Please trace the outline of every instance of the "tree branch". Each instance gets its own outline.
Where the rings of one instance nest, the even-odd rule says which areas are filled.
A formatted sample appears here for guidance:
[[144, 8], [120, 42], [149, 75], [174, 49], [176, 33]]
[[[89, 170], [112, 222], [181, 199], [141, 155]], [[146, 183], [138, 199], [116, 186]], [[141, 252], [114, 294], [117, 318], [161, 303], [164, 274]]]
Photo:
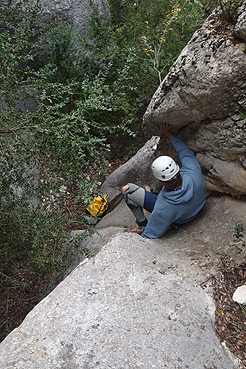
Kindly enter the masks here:
[[23, 127], [14, 128], [9, 130], [3, 131], [0, 130], [0, 134], [7, 134], [16, 132], [20, 130], [27, 129], [31, 129], [36, 127], [34, 126], [21, 126]]

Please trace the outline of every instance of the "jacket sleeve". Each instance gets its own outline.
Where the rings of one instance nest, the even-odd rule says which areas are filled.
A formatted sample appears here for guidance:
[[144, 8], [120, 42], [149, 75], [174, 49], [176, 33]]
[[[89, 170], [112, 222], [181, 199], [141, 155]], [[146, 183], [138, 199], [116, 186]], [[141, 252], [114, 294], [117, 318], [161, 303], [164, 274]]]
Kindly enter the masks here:
[[165, 233], [172, 222], [164, 216], [158, 212], [154, 209], [150, 216], [148, 223], [144, 231], [141, 236], [144, 238], [149, 238], [153, 239], [162, 237]]
[[200, 166], [196, 159], [195, 155], [192, 150], [190, 150], [184, 141], [183, 141], [179, 138], [175, 136], [170, 141], [178, 154], [181, 162], [184, 167], [192, 169], [196, 169], [194, 168], [196, 167], [200, 169]]

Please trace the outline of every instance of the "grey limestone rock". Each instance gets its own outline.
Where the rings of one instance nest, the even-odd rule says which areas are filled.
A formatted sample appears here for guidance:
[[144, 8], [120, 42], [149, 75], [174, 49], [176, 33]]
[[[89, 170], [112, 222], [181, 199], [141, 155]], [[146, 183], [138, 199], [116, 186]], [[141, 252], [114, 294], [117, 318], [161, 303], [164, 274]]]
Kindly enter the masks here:
[[237, 22], [235, 26], [234, 31], [235, 36], [245, 41], [246, 41], [246, 2], [244, 1], [242, 5], [239, 9], [238, 13], [238, 17]]
[[246, 285], [244, 285], [239, 287], [238, 287], [234, 293], [233, 296], [233, 300], [238, 303], [244, 305], [246, 305]]
[[[230, 225], [235, 218], [232, 209], [238, 209], [238, 201], [226, 198], [212, 199], [207, 202], [203, 215], [194, 222], [168, 234], [163, 239], [155, 240], [144, 239], [137, 235], [125, 233], [122, 228], [117, 230], [117, 234], [106, 237], [107, 228], [104, 229], [104, 238], [93, 239], [100, 245], [101, 250], [94, 258], [85, 260], [63, 281], [29, 313], [23, 323], [9, 335], [0, 345], [0, 369], [84, 369], [89, 368], [108, 369], [141, 369], [162, 368], [175, 369], [179, 368], [202, 369], [235, 369], [240, 368], [239, 362], [235, 361], [216, 336], [213, 319], [214, 305], [210, 289], [204, 289], [204, 282], [217, 273], [223, 255], [242, 258], [235, 244], [233, 249], [228, 241], [231, 230]], [[245, 203], [240, 202], [240, 214], [245, 214]], [[115, 213], [120, 211], [116, 209], [107, 216], [115, 219]]]
[[246, 192], [246, 169], [245, 165], [246, 153], [246, 119], [239, 119], [239, 116], [235, 115], [224, 120], [215, 120], [209, 121], [194, 129], [188, 127], [184, 136], [189, 147], [197, 153], [197, 158], [203, 170], [208, 190], [215, 190], [223, 193], [244, 195]]
[[157, 123], [164, 121], [178, 128], [193, 122], [198, 123], [206, 119], [222, 119], [235, 112], [241, 107], [246, 108], [245, 102], [246, 88], [246, 58], [245, 56], [246, 46], [244, 42], [235, 42], [232, 36], [223, 35], [216, 32], [214, 26], [217, 21], [218, 14], [215, 11], [207, 20], [199, 30], [195, 33], [174, 64], [153, 97], [144, 116], [144, 120], [145, 124], [150, 131], [156, 134], [154, 127]]
[[130, 182], [143, 186], [147, 184], [150, 185], [153, 181], [153, 177], [151, 169], [151, 164], [155, 158], [155, 154], [159, 140], [159, 137], [154, 136], [129, 160], [124, 164], [114, 171], [106, 180], [101, 187], [101, 191], [107, 193], [109, 196], [109, 200], [115, 197], [121, 190], [122, 186]]
[[95, 258], [80, 265], [47, 297], [29, 314], [21, 326], [10, 334], [1, 345], [1, 364], [4, 369], [42, 369], [127, 368], [137, 368], [141, 369], [160, 368], [164, 365], [170, 369], [188, 365], [192, 369], [214, 368], [225, 369], [232, 369], [236, 367], [219, 342], [213, 329], [211, 315], [211, 302], [201, 288], [196, 287], [189, 278], [184, 279], [173, 270], [160, 272], [153, 262], [153, 253], [157, 248], [153, 241], [147, 244], [137, 236], [118, 234], [102, 250]]

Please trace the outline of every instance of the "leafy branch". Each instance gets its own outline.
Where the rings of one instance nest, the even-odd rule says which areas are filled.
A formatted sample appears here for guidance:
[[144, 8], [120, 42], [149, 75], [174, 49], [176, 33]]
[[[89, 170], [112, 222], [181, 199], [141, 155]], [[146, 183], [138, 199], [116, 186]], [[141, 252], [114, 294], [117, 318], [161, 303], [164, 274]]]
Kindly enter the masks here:
[[[151, 37], [148, 37], [148, 31], [149, 27], [148, 25], [149, 21], [146, 21], [147, 26], [147, 30], [146, 34], [142, 36], [142, 41], [145, 47], [144, 50], [147, 55], [152, 62], [154, 70], [158, 73], [159, 83], [163, 82], [162, 81], [162, 72], [160, 69], [160, 59], [163, 48], [167, 41], [167, 33], [174, 30], [170, 27], [178, 20], [178, 14], [182, 12], [189, 0], [186, 0], [180, 8], [178, 0], [170, 13], [167, 18], [168, 18], [166, 22], [163, 22], [164, 27], [161, 32], [159, 36], [159, 40], [157, 44]], [[162, 57], [163, 59], [163, 54]]]

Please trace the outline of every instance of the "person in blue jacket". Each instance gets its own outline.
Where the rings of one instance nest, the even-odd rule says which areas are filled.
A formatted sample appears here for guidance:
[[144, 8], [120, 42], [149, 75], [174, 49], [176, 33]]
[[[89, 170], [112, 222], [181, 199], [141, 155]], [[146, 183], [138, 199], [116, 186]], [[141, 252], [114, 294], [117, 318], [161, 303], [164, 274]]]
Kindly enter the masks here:
[[[162, 188], [158, 195], [148, 191], [130, 182], [121, 189], [126, 203], [136, 218], [136, 222], [140, 228], [137, 232], [145, 238], [159, 238], [163, 236], [171, 224], [177, 225], [186, 223], [193, 220], [203, 207], [206, 200], [206, 188], [202, 173], [200, 166], [193, 153], [184, 142], [173, 134], [169, 124], [162, 123], [158, 129], [160, 133], [165, 135], [169, 139], [179, 156], [182, 166], [181, 168], [171, 157], [165, 156], [158, 157], [152, 164], [152, 171]], [[144, 214], [143, 209], [145, 209], [151, 213], [148, 222]]]

